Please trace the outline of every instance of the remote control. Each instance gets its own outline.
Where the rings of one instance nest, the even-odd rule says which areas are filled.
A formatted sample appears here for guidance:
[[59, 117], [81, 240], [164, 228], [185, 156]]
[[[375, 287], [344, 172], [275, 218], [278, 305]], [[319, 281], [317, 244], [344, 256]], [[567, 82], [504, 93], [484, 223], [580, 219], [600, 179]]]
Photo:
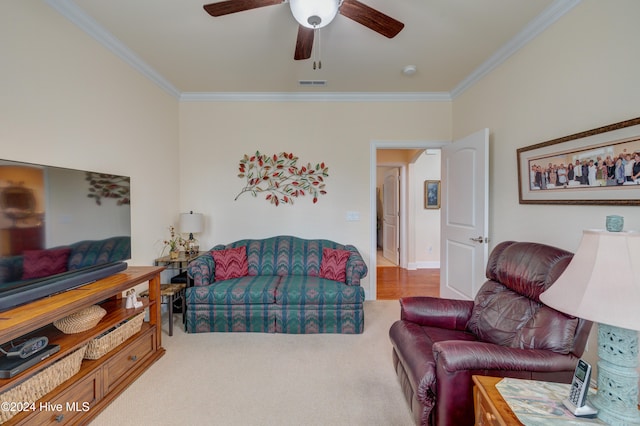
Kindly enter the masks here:
[[44, 336], [42, 337], [37, 337], [30, 339], [23, 343], [17, 346], [10, 349], [6, 354], [7, 357], [11, 357], [26, 358], [34, 354], [43, 349], [47, 346], [48, 342], [48, 338]]

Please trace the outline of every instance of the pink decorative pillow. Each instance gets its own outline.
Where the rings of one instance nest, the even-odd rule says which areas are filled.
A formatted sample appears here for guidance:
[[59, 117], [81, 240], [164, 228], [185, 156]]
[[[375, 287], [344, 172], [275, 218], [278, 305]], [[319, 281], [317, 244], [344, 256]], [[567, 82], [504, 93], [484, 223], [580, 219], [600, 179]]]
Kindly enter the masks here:
[[347, 250], [323, 248], [322, 258], [319, 275], [322, 278], [329, 279], [341, 282], [346, 282], [346, 265], [351, 253], [351, 252]]
[[211, 253], [215, 262], [215, 281], [225, 280], [249, 275], [248, 274], [248, 264], [245, 245], [240, 247], [222, 250], [212, 250]]
[[23, 255], [23, 273], [22, 278], [23, 280], [39, 278], [61, 273], [67, 271], [67, 266], [68, 260], [71, 250], [70, 248], [58, 248], [60, 249], [40, 250], [35, 250], [25, 251]]

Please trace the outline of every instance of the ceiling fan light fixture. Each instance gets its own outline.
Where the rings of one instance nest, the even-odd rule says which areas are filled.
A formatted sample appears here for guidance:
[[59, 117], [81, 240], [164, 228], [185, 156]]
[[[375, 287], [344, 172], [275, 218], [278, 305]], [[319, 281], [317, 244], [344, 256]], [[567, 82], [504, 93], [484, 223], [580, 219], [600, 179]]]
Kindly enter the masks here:
[[291, 11], [294, 17], [299, 24], [305, 27], [319, 29], [329, 24], [335, 17], [338, 11], [340, 0], [289, 0]]

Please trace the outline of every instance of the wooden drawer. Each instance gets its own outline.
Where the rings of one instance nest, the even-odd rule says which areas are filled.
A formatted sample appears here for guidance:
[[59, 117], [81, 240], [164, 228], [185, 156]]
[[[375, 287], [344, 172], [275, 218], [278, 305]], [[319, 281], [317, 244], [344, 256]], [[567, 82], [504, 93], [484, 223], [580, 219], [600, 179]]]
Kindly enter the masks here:
[[483, 397], [481, 392], [476, 391], [475, 412], [475, 426], [496, 426], [501, 424], [498, 420], [496, 416], [492, 411], [491, 407]]
[[31, 425], [49, 425], [74, 424], [77, 418], [93, 408], [102, 396], [101, 391], [102, 387], [100, 381], [100, 376], [99, 372], [94, 372], [75, 383], [72, 387], [48, 401], [46, 396], [36, 404], [36, 411], [22, 422], [18, 424]]
[[499, 392], [494, 386], [502, 379], [498, 377], [493, 377], [473, 376], [474, 387], [473, 390], [475, 419], [475, 426], [495, 426], [522, 425], [517, 418], [509, 408], [507, 404], [502, 398]]
[[155, 350], [155, 339], [154, 328], [142, 334], [124, 348], [119, 351], [119, 353], [107, 362], [104, 367], [104, 373], [105, 393], [109, 392], [127, 377], [128, 372], [133, 369]]

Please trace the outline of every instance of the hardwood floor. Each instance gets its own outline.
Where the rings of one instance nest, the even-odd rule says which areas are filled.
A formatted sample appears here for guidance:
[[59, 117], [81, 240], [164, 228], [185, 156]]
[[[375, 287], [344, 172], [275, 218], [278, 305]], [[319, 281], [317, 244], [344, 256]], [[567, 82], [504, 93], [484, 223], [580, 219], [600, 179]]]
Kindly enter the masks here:
[[428, 296], [439, 297], [439, 289], [440, 269], [430, 269], [408, 270], [397, 267], [376, 267], [377, 281], [377, 299], [382, 300], [396, 300], [402, 297], [417, 296]]

